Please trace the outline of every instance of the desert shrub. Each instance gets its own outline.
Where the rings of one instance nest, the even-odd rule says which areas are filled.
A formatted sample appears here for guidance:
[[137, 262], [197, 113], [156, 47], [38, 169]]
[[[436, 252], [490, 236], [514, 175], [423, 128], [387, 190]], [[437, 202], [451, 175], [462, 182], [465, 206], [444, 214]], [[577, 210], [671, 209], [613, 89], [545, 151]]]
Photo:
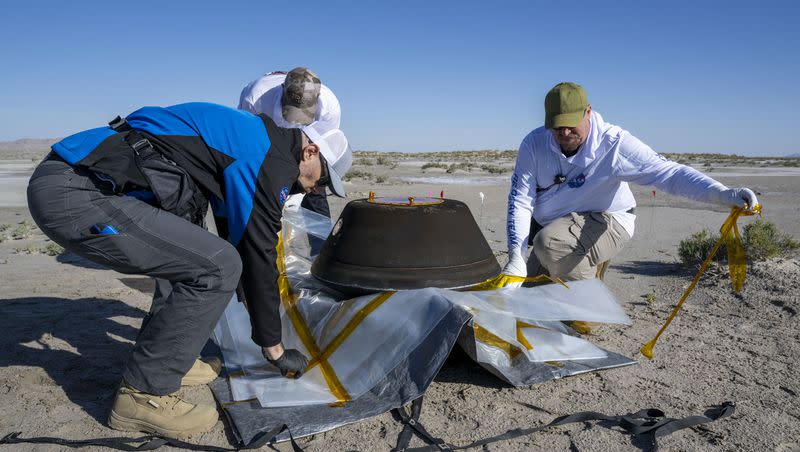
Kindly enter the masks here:
[[33, 244], [28, 244], [27, 246], [21, 247], [16, 247], [15, 249], [15, 253], [18, 254], [37, 254], [41, 252], [42, 252], [41, 248]]
[[11, 231], [11, 237], [16, 240], [28, 238], [31, 236], [35, 226], [33, 223], [27, 220], [24, 220], [18, 224], [16, 228]]
[[[712, 234], [706, 229], [692, 234], [689, 238], [681, 240], [678, 246], [678, 252], [680, 260], [683, 264], [688, 266], [698, 264], [705, 260], [719, 238], [719, 234]], [[726, 255], [724, 243], [720, 248], [715, 256], [714, 260], [719, 261], [723, 259]]]
[[355, 160], [354, 164], [356, 165], [367, 166], [373, 166], [374, 164], [372, 159], [366, 158], [360, 158], [356, 160]]
[[7, 231], [11, 228], [11, 225], [9, 224], [0, 224], [0, 233], [3, 233]]
[[56, 256], [61, 254], [64, 253], [65, 249], [63, 247], [56, 243], [50, 243], [44, 248], [44, 253], [51, 256]]
[[749, 258], [756, 260], [762, 260], [777, 257], [784, 255], [790, 251], [800, 248], [800, 243], [787, 234], [780, 232], [775, 224], [771, 222], [758, 219], [755, 222], [745, 225], [742, 232], [744, 244]]
[[394, 161], [388, 157], [383, 155], [379, 155], [376, 159], [376, 164], [384, 166], [390, 166], [394, 165]]
[[461, 162], [457, 163], [452, 163], [446, 170], [447, 173], [451, 174], [460, 169], [465, 171], [470, 172], [475, 165], [469, 162]]
[[374, 180], [375, 180], [376, 183], [384, 183], [388, 179], [386, 175], [377, 175]]
[[372, 179], [373, 175], [369, 172], [357, 169], [352, 169], [346, 173], [343, 179], [347, 181], [358, 178], [367, 179]]
[[427, 169], [433, 168], [446, 169], [448, 168], [447, 165], [439, 162], [428, 162], [424, 164], [423, 164], [421, 168], [423, 171]]
[[[800, 243], [787, 234], [780, 231], [774, 223], [759, 219], [742, 227], [742, 240], [748, 260], [758, 261], [782, 256], [800, 247]], [[681, 262], [686, 265], [696, 265], [704, 261], [719, 238], [719, 234], [713, 234], [706, 230], [702, 230], [681, 241], [678, 247], [678, 252]], [[713, 259], [717, 261], [727, 261], [727, 250], [724, 242]]]
[[504, 173], [507, 169], [497, 166], [484, 164], [480, 166], [481, 170], [485, 171], [491, 174], [500, 174]]

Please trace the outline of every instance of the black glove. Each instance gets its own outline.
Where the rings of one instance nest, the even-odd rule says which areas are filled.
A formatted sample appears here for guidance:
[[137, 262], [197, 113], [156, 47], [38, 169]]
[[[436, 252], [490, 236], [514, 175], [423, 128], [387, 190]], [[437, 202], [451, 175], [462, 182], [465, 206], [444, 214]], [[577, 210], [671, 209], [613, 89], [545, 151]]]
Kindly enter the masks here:
[[287, 349], [279, 358], [273, 360], [265, 356], [268, 362], [277, 367], [280, 371], [282, 376], [286, 377], [291, 372], [293, 372], [293, 378], [299, 378], [303, 373], [308, 363], [308, 358], [299, 351], [295, 349]]

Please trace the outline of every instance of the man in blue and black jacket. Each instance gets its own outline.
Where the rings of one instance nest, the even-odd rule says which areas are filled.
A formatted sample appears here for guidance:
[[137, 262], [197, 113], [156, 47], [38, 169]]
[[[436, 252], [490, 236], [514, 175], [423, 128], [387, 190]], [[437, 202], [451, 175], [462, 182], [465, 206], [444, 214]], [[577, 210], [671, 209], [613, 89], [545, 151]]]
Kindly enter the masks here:
[[[179, 438], [210, 429], [219, 418], [214, 407], [188, 403], [172, 395], [182, 384], [205, 383], [201, 362], [195, 360], [241, 280], [251, 319], [254, 342], [261, 346], [265, 357], [285, 374], [301, 375], [308, 359], [295, 349], [284, 350], [281, 343], [280, 298], [277, 285], [276, 246], [283, 204], [290, 193], [324, 191], [326, 185], [337, 196], [345, 196], [341, 180], [353, 161], [345, 136], [337, 129], [321, 135], [312, 128], [282, 129], [267, 117], [208, 103], [189, 103], [164, 108], [147, 106], [106, 126], [77, 133], [53, 145], [53, 152], [37, 167], [28, 186], [28, 201], [32, 216], [43, 232], [66, 249], [122, 273], [149, 275], [159, 281], [151, 310], [142, 326], [109, 417], [109, 425], [116, 429], [150, 431]], [[203, 223], [210, 202], [221, 237], [208, 233]]]

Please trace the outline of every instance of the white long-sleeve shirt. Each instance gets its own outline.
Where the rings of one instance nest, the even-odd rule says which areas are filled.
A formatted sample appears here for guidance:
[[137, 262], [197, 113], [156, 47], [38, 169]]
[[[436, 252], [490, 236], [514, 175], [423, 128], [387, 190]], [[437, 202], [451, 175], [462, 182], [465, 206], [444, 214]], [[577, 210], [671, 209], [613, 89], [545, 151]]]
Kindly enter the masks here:
[[[628, 132], [617, 126], [605, 123], [599, 113], [591, 112], [591, 129], [586, 141], [572, 157], [565, 157], [550, 130], [543, 127], [536, 129], [526, 136], [521, 143], [509, 194], [507, 218], [508, 253], [525, 255], [532, 218], [543, 226], [572, 212], [609, 212], [632, 237], [634, 232], [635, 215], [627, 212], [637, 205], [627, 182], [654, 186], [668, 193], [704, 202], [718, 202], [720, 192], [727, 189], [724, 185], [694, 169], [671, 161], [660, 155]], [[554, 183], [558, 175], [565, 177], [564, 183]]]
[[[282, 85], [286, 77], [286, 73], [271, 72], [249, 83], [241, 92], [238, 108], [257, 114], [263, 113], [270, 117], [279, 127], [290, 128], [297, 128], [301, 125], [288, 122], [283, 118], [281, 100], [283, 92]], [[316, 129], [322, 133], [339, 128], [340, 124], [341, 113], [339, 101], [330, 89], [322, 83], [314, 119]]]

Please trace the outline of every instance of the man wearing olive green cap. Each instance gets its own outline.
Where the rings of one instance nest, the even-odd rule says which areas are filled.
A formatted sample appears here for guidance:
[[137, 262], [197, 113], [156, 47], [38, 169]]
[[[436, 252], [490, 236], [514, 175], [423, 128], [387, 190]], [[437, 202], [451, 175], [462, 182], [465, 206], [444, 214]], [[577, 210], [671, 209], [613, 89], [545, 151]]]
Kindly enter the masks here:
[[[507, 224], [509, 260], [502, 273], [515, 276], [534, 276], [541, 268], [551, 275], [567, 280], [590, 279], [595, 276], [597, 266], [613, 257], [634, 234], [635, 210], [636, 203], [628, 184], [650, 185], [669, 193], [708, 203], [751, 208], [758, 203], [754, 192], [747, 188], [729, 188], [694, 169], [668, 160], [622, 128], [605, 122], [598, 112], [593, 111], [585, 90], [577, 83], [565, 82], [554, 86], [545, 97], [545, 125], [530, 132], [521, 143], [509, 194]], [[525, 259], [529, 246], [533, 247], [529, 260]]]

